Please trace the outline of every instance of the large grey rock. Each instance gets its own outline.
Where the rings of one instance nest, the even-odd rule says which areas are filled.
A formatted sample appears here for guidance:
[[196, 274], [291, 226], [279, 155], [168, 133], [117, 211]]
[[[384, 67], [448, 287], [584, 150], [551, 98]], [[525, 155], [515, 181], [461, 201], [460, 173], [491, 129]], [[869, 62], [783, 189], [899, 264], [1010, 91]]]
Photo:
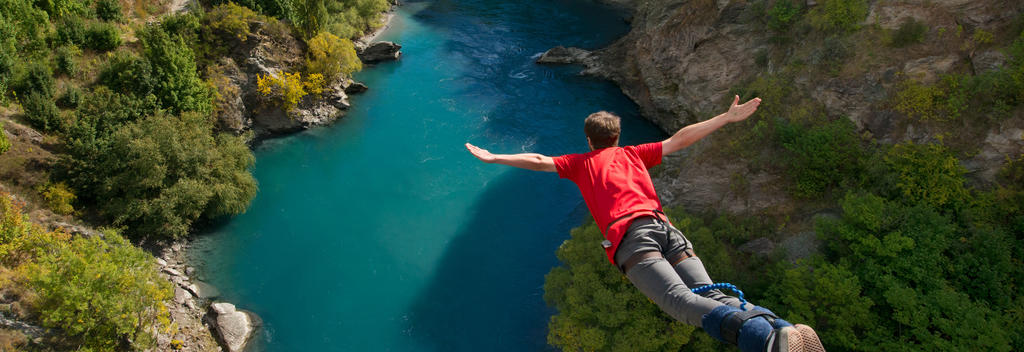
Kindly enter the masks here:
[[256, 328], [262, 324], [262, 321], [253, 313], [241, 310], [237, 310], [233, 304], [225, 302], [218, 302], [211, 304], [210, 308], [217, 315], [213, 320], [215, 328], [224, 348], [230, 352], [234, 352], [243, 351]]
[[381, 41], [368, 44], [366, 47], [361, 50], [357, 46], [357, 55], [364, 63], [374, 63], [382, 61], [398, 60], [401, 55], [401, 45], [388, 41]]
[[358, 94], [366, 91], [370, 88], [363, 83], [359, 82], [353, 82], [344, 88], [344, 92], [347, 94]]

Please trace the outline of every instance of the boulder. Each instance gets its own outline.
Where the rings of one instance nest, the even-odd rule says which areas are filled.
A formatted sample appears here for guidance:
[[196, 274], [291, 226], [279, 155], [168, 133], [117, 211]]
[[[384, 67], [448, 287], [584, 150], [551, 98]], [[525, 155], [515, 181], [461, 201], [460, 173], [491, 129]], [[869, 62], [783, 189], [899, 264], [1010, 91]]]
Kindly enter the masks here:
[[357, 94], [362, 93], [368, 90], [368, 86], [363, 83], [359, 82], [353, 82], [344, 88], [344, 93], [349, 94]]
[[162, 271], [172, 276], [173, 277], [184, 276], [179, 271], [173, 268], [169, 267], [163, 267]]
[[223, 343], [225, 348], [230, 352], [239, 352], [244, 350], [245, 346], [252, 335], [256, 325], [250, 313], [244, 311], [236, 310], [234, 305], [226, 302], [219, 302], [211, 305], [211, 307], [217, 315], [215, 320], [217, 332]]
[[775, 244], [767, 238], [761, 237], [747, 242], [737, 248], [739, 251], [744, 252], [751, 253], [760, 256], [766, 256], [772, 253], [775, 248]]
[[383, 61], [398, 60], [401, 55], [401, 45], [388, 41], [369, 43], [365, 48], [361, 50], [357, 47], [357, 56], [365, 63], [373, 63]]

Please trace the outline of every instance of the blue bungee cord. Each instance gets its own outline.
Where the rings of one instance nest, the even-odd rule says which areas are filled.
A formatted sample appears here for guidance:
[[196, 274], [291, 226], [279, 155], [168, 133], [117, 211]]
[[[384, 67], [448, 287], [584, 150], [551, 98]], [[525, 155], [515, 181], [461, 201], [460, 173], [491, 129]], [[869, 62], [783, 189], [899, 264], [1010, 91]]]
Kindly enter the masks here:
[[716, 283], [690, 289], [692, 293], [698, 294], [717, 289], [723, 289], [727, 288], [738, 294], [738, 299], [742, 302], [740, 308], [741, 310], [746, 311], [747, 309], [745, 308], [747, 301], [745, 300], [743, 292], [734, 285], [729, 283]]

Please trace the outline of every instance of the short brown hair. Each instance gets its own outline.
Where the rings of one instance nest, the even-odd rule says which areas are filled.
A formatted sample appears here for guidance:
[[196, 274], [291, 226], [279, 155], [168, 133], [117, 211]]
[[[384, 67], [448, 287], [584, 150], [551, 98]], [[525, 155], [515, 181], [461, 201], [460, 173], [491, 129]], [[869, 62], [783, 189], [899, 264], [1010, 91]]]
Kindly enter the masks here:
[[617, 144], [621, 129], [620, 126], [620, 118], [615, 114], [605, 111], [599, 111], [588, 116], [585, 121], [584, 126], [584, 131], [594, 149], [599, 149], [614, 146]]

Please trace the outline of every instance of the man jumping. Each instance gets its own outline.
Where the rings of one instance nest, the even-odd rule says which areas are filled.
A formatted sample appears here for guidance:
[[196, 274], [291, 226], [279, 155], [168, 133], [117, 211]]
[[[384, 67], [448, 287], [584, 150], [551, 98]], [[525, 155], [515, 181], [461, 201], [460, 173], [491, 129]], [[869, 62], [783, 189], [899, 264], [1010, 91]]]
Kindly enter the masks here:
[[717, 340], [736, 345], [743, 351], [825, 351], [813, 329], [803, 324], [792, 325], [765, 308], [756, 306], [742, 311], [740, 300], [714, 289], [697, 295], [689, 289], [712, 284], [701, 260], [695, 255], [692, 243], [670, 223], [662, 208], [647, 170], [661, 163], [662, 157], [685, 148], [727, 124], [744, 120], [754, 113], [761, 101], [758, 97], [740, 105], [737, 95], [728, 111], [705, 121], [686, 126], [664, 141], [619, 148], [620, 122], [619, 116], [603, 111], [592, 114], [585, 119], [584, 129], [591, 152], [551, 157], [535, 153], [495, 154], [468, 143], [466, 149], [484, 163], [496, 163], [536, 171], [557, 172], [560, 177], [569, 179], [577, 185], [594, 219], [606, 238], [602, 243], [610, 262], [621, 270], [636, 287], [668, 314], [677, 320], [700, 327]]

